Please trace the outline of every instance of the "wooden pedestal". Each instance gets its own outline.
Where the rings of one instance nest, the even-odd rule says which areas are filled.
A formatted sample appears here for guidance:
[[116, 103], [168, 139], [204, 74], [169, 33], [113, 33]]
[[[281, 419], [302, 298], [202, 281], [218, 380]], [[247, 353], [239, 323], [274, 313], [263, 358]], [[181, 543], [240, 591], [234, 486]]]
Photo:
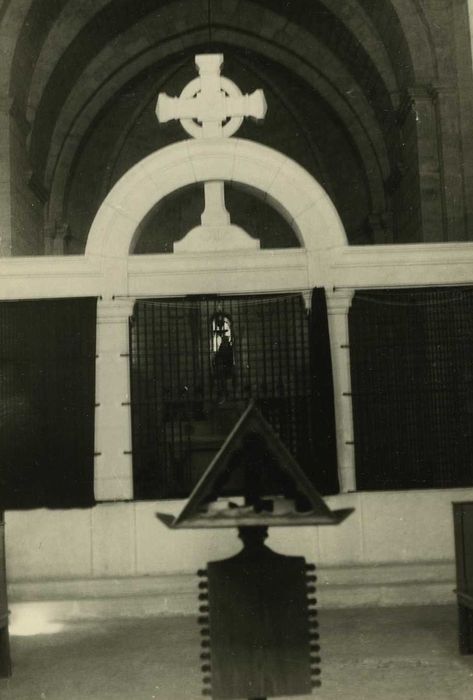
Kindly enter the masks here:
[[320, 663], [315, 601], [311, 594], [315, 593], [313, 566], [307, 566], [303, 557], [290, 557], [277, 554], [265, 546], [266, 528], [240, 528], [240, 534], [245, 546], [239, 554], [227, 560], [209, 563], [206, 571], [201, 572], [201, 599], [207, 603], [201, 609], [207, 614], [200, 618], [203, 650], [205, 694], [220, 700], [239, 698], [262, 700], [272, 697], [310, 694], [312, 687], [319, 685]]

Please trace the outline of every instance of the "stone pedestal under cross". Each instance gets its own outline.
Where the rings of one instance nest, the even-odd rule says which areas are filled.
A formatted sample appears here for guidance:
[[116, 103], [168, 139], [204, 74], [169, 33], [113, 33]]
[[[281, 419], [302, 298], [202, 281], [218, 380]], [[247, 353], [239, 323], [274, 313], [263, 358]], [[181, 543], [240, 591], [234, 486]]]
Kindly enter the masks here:
[[[240, 126], [244, 118], [250, 116], [256, 119], [264, 118], [267, 108], [263, 90], [257, 90], [250, 94], [243, 95], [234, 83], [220, 74], [223, 58], [223, 54], [204, 54], [196, 56], [195, 61], [199, 71], [199, 77], [191, 81], [184, 89], [179, 97], [170, 97], [163, 93], [159, 94], [156, 110], [158, 120], [162, 123], [174, 119], [179, 119], [184, 129], [194, 138], [209, 139], [231, 137]], [[194, 228], [185, 235], [183, 239], [174, 244], [174, 252], [181, 252], [218, 250], [253, 249], [259, 248], [259, 241], [251, 237], [242, 228], [231, 224], [229, 214], [225, 206], [224, 182], [212, 180], [204, 182], [204, 192], [205, 206], [201, 218], [201, 225]]]

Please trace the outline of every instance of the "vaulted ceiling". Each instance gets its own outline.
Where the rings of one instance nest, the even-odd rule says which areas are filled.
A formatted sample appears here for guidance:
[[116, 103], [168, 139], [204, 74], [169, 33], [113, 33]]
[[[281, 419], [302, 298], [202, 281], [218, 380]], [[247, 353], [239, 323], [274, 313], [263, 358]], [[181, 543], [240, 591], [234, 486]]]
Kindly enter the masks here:
[[[457, 66], [459, 26], [458, 3], [411, 0], [153, 0], [3, 0], [0, 10], [5, 51], [0, 71], [3, 89], [10, 95], [11, 109], [24, 134], [24, 157], [30, 171], [29, 182], [45, 203], [44, 221], [49, 225], [68, 223], [80, 252], [94, 213], [111, 185], [137, 160], [157, 148], [186, 136], [177, 125], [162, 130], [153, 116], [155, 100], [160, 90], [176, 95], [195, 74], [192, 58], [196, 52], [220, 51], [225, 54], [225, 73], [245, 91], [263, 86], [270, 104], [265, 127], [247, 123], [237, 135], [267, 143], [297, 160], [325, 186], [339, 210], [351, 242], [381, 242], [404, 239], [399, 223], [407, 192], [418, 175], [418, 142], [403, 125], [415, 90], [425, 86], [458, 87], [463, 75]], [[421, 202], [411, 202], [413, 220], [420, 221]], [[409, 173], [409, 186], [400, 183], [404, 173]]]

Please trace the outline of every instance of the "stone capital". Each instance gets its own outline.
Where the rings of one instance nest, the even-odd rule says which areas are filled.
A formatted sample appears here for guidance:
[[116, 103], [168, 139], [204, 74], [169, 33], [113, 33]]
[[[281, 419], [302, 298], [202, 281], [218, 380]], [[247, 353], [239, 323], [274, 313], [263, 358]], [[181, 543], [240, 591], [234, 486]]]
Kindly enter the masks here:
[[99, 300], [97, 307], [97, 318], [99, 324], [110, 324], [128, 322], [128, 319], [132, 316], [135, 300], [133, 297], [116, 297], [112, 299]]
[[354, 289], [350, 288], [340, 288], [334, 287], [327, 291], [326, 295], [328, 315], [348, 315], [349, 309], [350, 309], [354, 294]]
[[401, 97], [400, 105], [397, 111], [396, 120], [398, 125], [402, 125], [406, 120], [410, 113], [415, 110], [417, 104], [421, 102], [435, 104], [439, 96], [439, 88], [431, 83], [422, 83], [408, 86], [405, 90]]

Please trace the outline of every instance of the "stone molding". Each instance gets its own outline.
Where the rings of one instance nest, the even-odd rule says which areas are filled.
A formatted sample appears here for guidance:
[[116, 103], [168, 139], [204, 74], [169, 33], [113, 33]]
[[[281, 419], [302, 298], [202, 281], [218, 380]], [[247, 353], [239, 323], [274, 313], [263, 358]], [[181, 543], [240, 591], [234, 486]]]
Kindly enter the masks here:
[[[188, 573], [136, 577], [38, 581], [34, 582], [11, 582], [7, 588], [13, 619], [17, 611], [26, 610], [31, 606], [37, 608], [43, 604], [55, 620], [119, 617], [147, 617], [151, 615], [198, 615], [198, 576]], [[372, 606], [430, 605], [455, 604], [454, 585], [455, 577], [453, 560], [418, 564], [352, 565], [325, 567], [318, 567], [318, 600], [321, 609]]]
[[[325, 251], [325, 266], [322, 277], [308, 277], [308, 252], [303, 249], [262, 250], [248, 254], [235, 253], [231, 260], [218, 254], [190, 254], [179, 256], [165, 254], [129, 256], [125, 263], [119, 286], [113, 286], [113, 281], [107, 278], [107, 267], [99, 256], [31, 256], [3, 258], [0, 268], [0, 293], [3, 299], [51, 298], [65, 296], [100, 296], [109, 297], [178, 294], [177, 284], [182, 284], [181, 293], [200, 293], [201, 285], [211, 286], [214, 273], [228, 279], [234, 270], [236, 286], [238, 275], [244, 274], [257, 288], [252, 291], [303, 290], [324, 285], [338, 292], [343, 290], [408, 286], [473, 284], [473, 242], [458, 243], [406, 244], [367, 246], [338, 246]], [[230, 293], [234, 287], [230, 283], [224, 291]], [[124, 262], [120, 259], [114, 262], [119, 267]], [[247, 291], [241, 286], [233, 291]], [[313, 255], [322, 264], [321, 256]], [[110, 260], [113, 270], [113, 256]]]
[[[97, 214], [90, 230], [85, 253], [86, 257], [100, 259], [110, 264], [127, 261], [134, 242], [134, 238], [139, 224], [150, 210], [166, 195], [189, 184], [212, 180], [233, 181], [249, 186], [278, 209], [294, 229], [307, 253], [310, 272], [309, 284], [318, 283], [325, 277], [326, 261], [319, 259], [335, 248], [346, 246], [347, 240], [339, 215], [327, 194], [315, 179], [291, 159], [272, 149], [250, 141], [235, 139], [209, 139], [204, 142], [185, 140], [158, 151], [139, 162], [121, 178], [104, 201]], [[259, 253], [251, 250], [254, 261]]]

